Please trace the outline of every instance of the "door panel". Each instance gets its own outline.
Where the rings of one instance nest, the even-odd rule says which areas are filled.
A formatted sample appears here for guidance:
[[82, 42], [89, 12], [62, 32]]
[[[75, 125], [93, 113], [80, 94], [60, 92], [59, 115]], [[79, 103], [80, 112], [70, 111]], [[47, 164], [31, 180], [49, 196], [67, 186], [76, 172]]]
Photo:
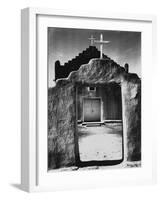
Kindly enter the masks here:
[[87, 122], [97, 122], [101, 121], [101, 100], [99, 99], [89, 98], [85, 98], [84, 101], [84, 121]]

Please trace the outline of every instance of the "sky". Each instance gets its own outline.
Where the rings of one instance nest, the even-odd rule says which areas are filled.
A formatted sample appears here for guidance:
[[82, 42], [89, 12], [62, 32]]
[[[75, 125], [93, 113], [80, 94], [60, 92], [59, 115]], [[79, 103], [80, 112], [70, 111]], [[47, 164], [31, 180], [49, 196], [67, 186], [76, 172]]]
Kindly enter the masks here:
[[[84, 29], [62, 28], [48, 27], [48, 77], [49, 87], [56, 85], [53, 81], [55, 74], [54, 70], [55, 66], [55, 60], [59, 60], [62, 65], [70, 60], [76, 56], [84, 50], [89, 47], [90, 43], [89, 38], [93, 35], [98, 41], [100, 38], [100, 34], [103, 34], [103, 39], [111, 42], [110, 43], [103, 45], [103, 53], [112, 59], [120, 65], [124, 66], [125, 62], [129, 64], [129, 72], [133, 73], [137, 73], [140, 78], [141, 76], [141, 32], [114, 31], [108, 30], [98, 30]], [[94, 45], [98, 48], [98, 51], [100, 47], [98, 43]]]

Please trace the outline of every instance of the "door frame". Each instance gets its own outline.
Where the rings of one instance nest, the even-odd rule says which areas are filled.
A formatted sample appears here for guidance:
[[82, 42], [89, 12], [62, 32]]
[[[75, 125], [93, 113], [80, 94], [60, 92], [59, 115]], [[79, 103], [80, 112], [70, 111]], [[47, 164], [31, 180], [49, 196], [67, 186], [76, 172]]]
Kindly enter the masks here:
[[[82, 108], [83, 112], [83, 122], [88, 123], [98, 123], [102, 122], [102, 98], [100, 97], [83, 97], [83, 102], [82, 100], [83, 106], [82, 105], [83, 109]], [[84, 100], [86, 99], [99, 99], [100, 101], [100, 121], [96, 122], [86, 122], [84, 119]]]
[[[75, 143], [75, 152], [76, 158], [75, 156], [76, 162], [75, 160], [76, 166], [80, 167], [101, 166], [110, 166], [117, 165], [123, 162], [125, 158], [124, 153], [125, 153], [124, 136], [124, 127], [122, 131], [123, 136], [122, 141], [122, 159], [118, 160], [105, 160], [99, 161], [101, 160], [82, 161], [80, 159], [80, 155], [78, 137], [78, 127], [77, 120], [78, 114], [77, 99], [78, 85], [76, 85], [76, 97], [75, 95], [76, 101], [75, 107], [76, 111], [76, 115], [75, 130], [75, 137], [74, 135]], [[98, 97], [82, 96], [82, 104], [85, 98], [97, 99], [100, 99], [101, 101], [101, 123], [103, 119], [103, 104], [102, 97]], [[82, 118], [84, 123], [84, 106], [83, 108], [83, 116]], [[122, 89], [121, 91], [121, 99], [122, 97]], [[123, 126], [123, 120], [122, 122], [122, 128]], [[94, 123], [92, 122], [87, 122], [90, 123]], [[123, 116], [123, 111], [122, 114]], [[123, 107], [123, 104], [122, 105]]]

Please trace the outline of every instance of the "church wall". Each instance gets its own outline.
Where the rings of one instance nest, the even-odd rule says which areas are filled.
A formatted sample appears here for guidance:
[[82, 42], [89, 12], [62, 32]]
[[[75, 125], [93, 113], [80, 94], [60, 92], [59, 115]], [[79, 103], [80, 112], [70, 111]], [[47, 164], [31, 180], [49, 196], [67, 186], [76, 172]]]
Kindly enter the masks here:
[[113, 85], [114, 84], [108, 84], [107, 86], [101, 87], [98, 88], [98, 96], [100, 96], [102, 97], [103, 107], [103, 120], [121, 120], [122, 118], [122, 111], [121, 94], [121, 89], [117, 84]]
[[[76, 118], [77, 113], [76, 106], [76, 90], [78, 83], [83, 85], [85, 80], [89, 84], [96, 84], [96, 82], [107, 84], [111, 82], [121, 84], [122, 106], [123, 132], [124, 144], [124, 162], [129, 161], [137, 161], [141, 159], [141, 82], [136, 74], [131, 74], [126, 72], [121, 68], [115, 65], [110, 65], [108, 61], [96, 60], [92, 60], [89, 64], [82, 66], [77, 72], [73, 72], [69, 78], [69, 79], [60, 80], [57, 82], [55, 87], [49, 90], [48, 99], [48, 156], [49, 164], [48, 162], [49, 169], [56, 169], [56, 168], [72, 166], [76, 165], [79, 158], [79, 156], [76, 126], [77, 125]], [[101, 96], [103, 100], [103, 103], [109, 101], [103, 96], [107, 97], [106, 93], [104, 89], [98, 89], [94, 95], [95, 96]], [[77, 92], [81, 94], [77, 99], [81, 99], [83, 95], [89, 95], [86, 90], [82, 91]], [[77, 118], [81, 118], [81, 114], [80, 116]], [[78, 102], [79, 106], [81, 104]]]
[[125, 137], [124, 136], [125, 150], [125, 159], [128, 161], [134, 161], [141, 160], [141, 82], [139, 81], [134, 82], [136, 81], [125, 80], [122, 84], [122, 91], [123, 111], [123, 130]]
[[75, 93], [75, 89], [74, 85], [70, 83], [68, 84], [63, 85], [63, 81], [58, 84], [56, 88], [53, 88], [49, 90], [48, 99], [48, 162], [49, 160], [48, 165], [49, 169], [55, 169], [57, 168], [71, 166], [75, 164], [75, 135], [74, 137], [75, 131], [76, 116], [75, 105], [75, 97], [74, 99]]

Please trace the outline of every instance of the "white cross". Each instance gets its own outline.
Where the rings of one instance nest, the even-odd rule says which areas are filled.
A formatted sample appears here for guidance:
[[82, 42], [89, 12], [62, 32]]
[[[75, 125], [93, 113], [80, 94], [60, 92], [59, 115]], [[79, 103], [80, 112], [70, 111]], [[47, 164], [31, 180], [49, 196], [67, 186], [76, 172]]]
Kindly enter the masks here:
[[103, 34], [100, 34], [100, 40], [94, 40], [95, 43], [100, 44], [100, 59], [104, 58], [103, 57], [103, 44], [106, 44], [110, 42], [111, 41], [103, 41]]
[[96, 38], [92, 37], [94, 36], [92, 34], [90, 38], [88, 38], [90, 41], [90, 46], [94, 46], [94, 42]]

